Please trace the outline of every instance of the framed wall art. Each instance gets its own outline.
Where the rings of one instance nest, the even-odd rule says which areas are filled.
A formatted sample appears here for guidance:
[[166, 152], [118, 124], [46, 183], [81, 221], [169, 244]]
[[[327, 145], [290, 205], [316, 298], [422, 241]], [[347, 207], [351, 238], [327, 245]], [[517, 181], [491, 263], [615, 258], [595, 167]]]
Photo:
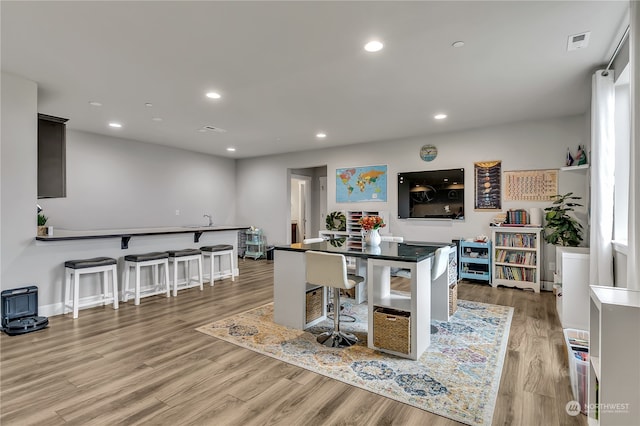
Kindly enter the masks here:
[[387, 202], [387, 165], [380, 165], [378, 166], [371, 166], [336, 169], [336, 202], [340, 203], [353, 202], [380, 201], [381, 202]]
[[482, 211], [493, 210], [501, 210], [501, 161], [488, 161], [484, 162], [474, 162], [475, 196], [474, 209]]
[[552, 196], [558, 194], [558, 169], [549, 169], [547, 170], [533, 170], [505, 171], [504, 175], [505, 179], [505, 200], [522, 201], [550, 201]]

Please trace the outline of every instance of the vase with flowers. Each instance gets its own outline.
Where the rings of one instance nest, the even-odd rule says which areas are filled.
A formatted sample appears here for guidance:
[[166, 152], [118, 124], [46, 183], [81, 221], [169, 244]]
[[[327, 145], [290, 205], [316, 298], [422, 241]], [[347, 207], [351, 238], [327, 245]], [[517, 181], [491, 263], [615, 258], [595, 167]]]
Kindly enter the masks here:
[[381, 239], [378, 229], [385, 227], [386, 225], [381, 217], [376, 215], [377, 216], [364, 216], [359, 219], [358, 222], [364, 232], [364, 239], [365, 245], [376, 247], [380, 245]]

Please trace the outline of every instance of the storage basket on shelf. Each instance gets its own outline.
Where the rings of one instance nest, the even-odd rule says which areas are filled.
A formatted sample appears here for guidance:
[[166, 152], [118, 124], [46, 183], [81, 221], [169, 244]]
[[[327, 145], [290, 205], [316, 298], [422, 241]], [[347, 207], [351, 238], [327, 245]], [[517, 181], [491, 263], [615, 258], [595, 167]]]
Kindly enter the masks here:
[[312, 321], [321, 317], [323, 312], [323, 287], [317, 287], [306, 291], [306, 322], [308, 323]]
[[453, 315], [456, 312], [457, 308], [457, 283], [455, 283], [449, 286], [449, 315]]
[[379, 348], [407, 354], [410, 353], [410, 313], [386, 308], [378, 307], [374, 309], [373, 318], [373, 328], [374, 346]]

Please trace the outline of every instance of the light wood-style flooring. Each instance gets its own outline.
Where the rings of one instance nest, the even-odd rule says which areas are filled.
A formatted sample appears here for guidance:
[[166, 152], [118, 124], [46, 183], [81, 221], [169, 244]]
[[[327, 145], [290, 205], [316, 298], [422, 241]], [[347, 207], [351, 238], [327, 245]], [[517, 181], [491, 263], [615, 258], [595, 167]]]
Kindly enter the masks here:
[[[265, 260], [240, 260], [240, 276], [233, 282], [227, 278], [200, 292], [197, 288], [180, 291], [177, 298], [147, 297], [136, 307], [131, 300], [115, 311], [109, 306], [80, 311], [79, 319], [73, 320], [70, 315], [51, 317], [49, 329], [18, 336], [0, 335], [0, 425], [114, 425], [119, 424], [182, 425], [454, 425], [458, 423], [250, 351], [195, 331], [196, 327], [272, 301], [273, 287], [273, 264]], [[586, 425], [585, 415], [571, 417], [565, 413], [565, 404], [572, 399], [562, 330], [555, 311], [555, 299], [551, 293], [536, 294], [522, 290], [490, 287], [482, 284], [460, 283], [458, 295], [461, 299], [511, 306], [515, 308], [493, 425]]]

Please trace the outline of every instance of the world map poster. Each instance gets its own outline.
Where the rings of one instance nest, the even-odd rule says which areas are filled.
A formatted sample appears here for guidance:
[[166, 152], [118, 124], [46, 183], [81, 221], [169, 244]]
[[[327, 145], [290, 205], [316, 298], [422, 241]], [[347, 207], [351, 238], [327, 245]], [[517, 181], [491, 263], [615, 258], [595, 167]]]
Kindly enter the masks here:
[[372, 166], [336, 169], [336, 202], [340, 203], [353, 202], [380, 201], [387, 202], [387, 165]]

